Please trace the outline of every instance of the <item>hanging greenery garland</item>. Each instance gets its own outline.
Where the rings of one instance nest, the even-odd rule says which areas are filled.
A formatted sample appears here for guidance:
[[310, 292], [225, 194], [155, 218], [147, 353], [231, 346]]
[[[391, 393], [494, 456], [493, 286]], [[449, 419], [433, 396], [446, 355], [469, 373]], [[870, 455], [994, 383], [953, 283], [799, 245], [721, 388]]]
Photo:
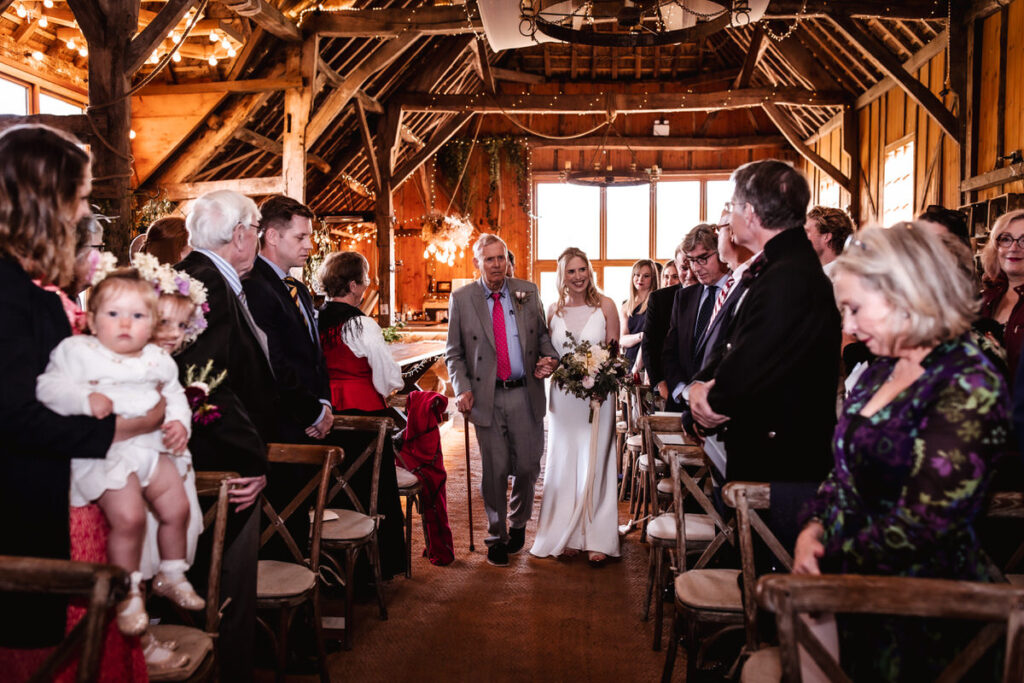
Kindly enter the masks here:
[[[502, 155], [512, 169], [517, 191], [518, 204], [525, 213], [531, 212], [528, 161], [528, 146], [524, 136], [498, 135], [478, 138], [477, 143], [482, 145], [488, 156], [488, 192], [486, 197], [485, 214], [487, 222], [493, 223], [495, 197], [500, 188]], [[449, 191], [455, 186], [466, 162], [473, 141], [469, 139], [452, 139], [437, 153], [437, 168], [443, 182]], [[464, 215], [469, 213], [473, 207], [476, 190], [476, 174], [467, 173], [461, 184], [461, 208]]]

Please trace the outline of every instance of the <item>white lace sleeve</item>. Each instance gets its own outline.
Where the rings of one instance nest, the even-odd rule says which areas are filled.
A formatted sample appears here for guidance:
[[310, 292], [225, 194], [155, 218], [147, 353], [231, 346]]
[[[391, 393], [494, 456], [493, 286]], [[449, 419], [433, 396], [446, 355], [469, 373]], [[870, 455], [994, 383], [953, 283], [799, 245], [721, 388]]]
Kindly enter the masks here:
[[54, 411], [63, 416], [92, 414], [88, 398], [91, 390], [84, 377], [77, 371], [89, 365], [88, 359], [80, 356], [89, 349], [75, 343], [75, 337], [68, 337], [56, 346], [52, 352], [46, 370], [36, 378], [36, 399]]
[[342, 340], [357, 357], [366, 358], [371, 366], [373, 386], [381, 396], [386, 397], [404, 386], [400, 366], [394, 359], [383, 337], [382, 331], [376, 321], [366, 315], [345, 322], [342, 332]]

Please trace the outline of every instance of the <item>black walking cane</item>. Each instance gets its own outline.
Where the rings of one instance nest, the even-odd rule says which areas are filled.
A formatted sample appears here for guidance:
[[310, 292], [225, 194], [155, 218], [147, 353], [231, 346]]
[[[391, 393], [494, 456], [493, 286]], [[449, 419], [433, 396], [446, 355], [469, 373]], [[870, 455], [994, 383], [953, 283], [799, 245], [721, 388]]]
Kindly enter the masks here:
[[470, 442], [468, 412], [463, 412], [465, 437], [466, 475], [467, 473], [467, 497], [469, 524], [469, 536], [470, 540], [469, 549], [471, 553], [475, 551], [473, 523], [472, 498], [472, 484], [470, 454]]

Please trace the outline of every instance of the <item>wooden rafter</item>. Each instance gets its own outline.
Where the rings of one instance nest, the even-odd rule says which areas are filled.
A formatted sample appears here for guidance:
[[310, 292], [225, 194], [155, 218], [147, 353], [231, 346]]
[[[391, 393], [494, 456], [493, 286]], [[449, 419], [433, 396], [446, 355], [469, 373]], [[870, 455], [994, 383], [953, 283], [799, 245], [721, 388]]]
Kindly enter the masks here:
[[356, 99], [356, 110], [358, 126], [363, 142], [365, 148], [366, 156], [369, 161], [371, 173], [377, 192], [380, 193], [383, 188], [383, 179], [379, 162], [372, 135], [365, 110], [361, 101]]
[[756, 135], [754, 136], [720, 137], [624, 137], [587, 136], [570, 140], [553, 140], [529, 137], [530, 146], [535, 149], [555, 148], [560, 149], [629, 149], [635, 151], [678, 150], [682, 151], [715, 150], [738, 148], [780, 147], [786, 145], [786, 138], [778, 135]]
[[221, 190], [232, 190], [246, 195], [257, 196], [283, 193], [285, 185], [284, 180], [281, 176], [246, 178], [190, 183], [173, 183], [162, 186], [169, 201], [181, 201], [197, 198], [209, 192]]
[[421, 7], [414, 10], [391, 8], [358, 9], [319, 13], [310, 16], [303, 24], [303, 32], [316, 33], [325, 37], [373, 37], [396, 36], [408, 34], [419, 35], [450, 35], [474, 33], [483, 29], [478, 18], [468, 19], [466, 8], [459, 6], [443, 7]]
[[496, 83], [488, 58], [486, 45], [481, 39], [473, 41], [475, 59], [475, 63], [480, 77], [484, 84], [485, 89], [491, 93], [496, 93]]
[[393, 178], [395, 189], [403, 183], [424, 163], [430, 158], [446, 143], [472, 118], [472, 114], [461, 114], [454, 117], [439, 128], [425, 145], [408, 159], [399, 165], [395, 171]]
[[767, 103], [763, 105], [764, 111], [797, 152], [813, 165], [832, 178], [845, 190], [852, 193], [854, 189], [850, 179], [834, 166], [815, 152], [803, 142], [802, 135], [794, 122], [784, 111], [774, 104]]
[[[283, 144], [258, 133], [248, 128], [244, 127], [234, 132], [233, 137], [251, 145], [266, 152], [279, 156], [283, 155]], [[331, 171], [331, 166], [326, 160], [315, 154], [307, 153], [307, 163], [316, 167], [324, 173], [328, 175]]]
[[700, 93], [676, 93], [650, 92], [645, 94], [612, 92], [589, 95], [492, 95], [481, 93], [466, 95], [452, 95], [425, 93], [409, 93], [395, 97], [395, 101], [408, 111], [454, 111], [488, 113], [513, 112], [519, 114], [562, 114], [602, 112], [637, 113], [696, 111], [713, 111], [719, 109], [735, 109], [759, 106], [765, 102], [803, 106], [821, 106], [843, 104], [850, 98], [843, 92], [825, 92], [811, 91], [801, 88], [747, 88], [747, 89]]
[[301, 42], [302, 35], [294, 23], [290, 20], [275, 6], [266, 0], [237, 0], [233, 2], [229, 0], [225, 5], [240, 16], [251, 20], [266, 31], [288, 42]]
[[865, 31], [848, 16], [837, 14], [829, 15], [833, 22], [847, 38], [863, 50], [879, 68], [895, 81], [907, 94], [914, 101], [926, 111], [953, 140], [960, 144], [959, 126], [955, 116], [949, 111], [938, 97], [925, 85], [906, 70], [903, 65], [877, 38]]
[[129, 73], [134, 73], [143, 65], [150, 55], [165, 39], [168, 33], [193, 6], [197, 0], [168, 0], [164, 6], [156, 16], [141, 32], [132, 39], [128, 50], [127, 61]]
[[[743, 89], [749, 86], [757, 65], [767, 47], [767, 37], [762, 26], [758, 24], [751, 34], [748, 50], [739, 74], [737, 74], [731, 86], [736, 89]], [[697, 137], [705, 135], [718, 114], [719, 110], [709, 112], [697, 133]], [[751, 122], [756, 132], [757, 126], [751, 112]]]
[[170, 95], [219, 92], [230, 93], [253, 93], [284, 90], [302, 86], [302, 78], [296, 74], [273, 78], [184, 83], [178, 84], [166, 84], [150, 85], [138, 91], [137, 95], [141, 96], [154, 95]]
[[[902, 0], [896, 3], [889, 0], [845, 0], [838, 4], [844, 14], [853, 17], [879, 17], [887, 19], [925, 19], [940, 20], [945, 18], [945, 3], [932, 0]], [[832, 0], [772, 0], [765, 13], [765, 17], [770, 19], [774, 18], [819, 17], [825, 16], [837, 9], [837, 3]], [[986, 0], [991, 3], [998, 0]]]

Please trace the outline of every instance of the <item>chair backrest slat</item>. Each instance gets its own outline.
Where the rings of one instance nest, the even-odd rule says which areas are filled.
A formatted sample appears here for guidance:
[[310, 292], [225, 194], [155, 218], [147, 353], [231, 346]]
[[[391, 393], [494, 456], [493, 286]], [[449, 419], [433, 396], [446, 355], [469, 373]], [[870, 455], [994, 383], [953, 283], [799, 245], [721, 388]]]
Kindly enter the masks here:
[[211, 548], [211, 558], [208, 576], [205, 632], [218, 633], [221, 616], [220, 595], [221, 572], [229, 508], [228, 494], [229, 490], [228, 480], [239, 478], [239, 474], [231, 472], [196, 471], [197, 494], [201, 497], [215, 497], [216, 501], [204, 515], [204, 533], [212, 530], [213, 536]]
[[[959, 680], [1007, 633], [1003, 681], [1007, 683], [1024, 679], [1024, 589], [1002, 584], [904, 577], [853, 575], [828, 575], [820, 576], [773, 574], [760, 578], [756, 591], [758, 604], [776, 614], [784, 681], [801, 681], [799, 651], [801, 645], [831, 680], [843, 680], [834, 670], [839, 665], [798, 616], [803, 613], [851, 613], [908, 616], [947, 619], [962, 619], [989, 622], [953, 660], [936, 680], [943, 683]], [[911, 659], [916, 653], [904, 653]]]
[[[358, 512], [373, 517], [377, 516], [380, 469], [385, 440], [389, 437], [395, 423], [390, 417], [374, 416], [356, 416], [340, 415], [334, 417], [334, 430], [361, 432], [376, 432], [376, 438], [367, 445], [357, 459], [348, 464], [344, 472], [336, 472], [334, 476], [335, 482], [330, 491], [329, 498], [333, 501], [340, 491], [344, 491]], [[368, 508], [364, 507], [349, 482], [371, 457], [373, 461], [369, 502]]]

